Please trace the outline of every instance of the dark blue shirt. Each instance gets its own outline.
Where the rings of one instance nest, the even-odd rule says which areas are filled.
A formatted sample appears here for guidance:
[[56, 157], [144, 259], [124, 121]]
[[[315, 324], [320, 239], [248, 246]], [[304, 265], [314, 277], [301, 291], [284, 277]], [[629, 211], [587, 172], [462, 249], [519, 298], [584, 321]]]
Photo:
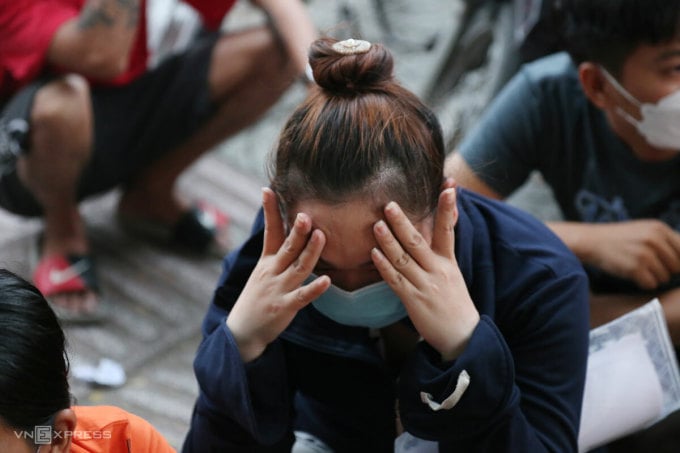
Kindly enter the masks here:
[[[589, 102], [580, 85], [577, 69], [567, 53], [558, 53], [527, 64], [513, 78], [489, 107], [478, 124], [461, 143], [459, 152], [478, 177], [503, 197], [508, 196], [523, 183], [532, 171], [539, 171], [552, 190], [565, 220], [590, 223], [622, 222], [637, 219], [658, 219], [680, 232], [680, 155], [666, 161], [652, 162], [640, 160], [633, 151], [612, 129], [603, 111]], [[636, 284], [606, 274], [593, 267], [590, 271], [593, 291], [638, 291]], [[676, 275], [670, 283], [661, 287], [667, 289], [680, 286], [680, 275]]]
[[[260, 256], [263, 236], [261, 214], [248, 241], [225, 259], [224, 271], [203, 325], [204, 338], [193, 363], [200, 390], [183, 452], [221, 452], [290, 451], [294, 428], [312, 433], [338, 452], [352, 451], [393, 452], [397, 400], [400, 419], [405, 429], [415, 436], [439, 442], [441, 452], [576, 452], [588, 346], [588, 291], [586, 275], [577, 259], [541, 222], [514, 208], [459, 188], [455, 254], [472, 299], [482, 317], [463, 353], [453, 361], [442, 362], [440, 355], [426, 343], [421, 341], [396, 371], [386, 363], [368, 329], [341, 325], [323, 316], [310, 305], [300, 311], [289, 327], [257, 360], [244, 364], [225, 320]], [[434, 411], [420, 399], [423, 391], [440, 403], [452, 394], [463, 369], [470, 375], [470, 385], [453, 408]], [[407, 317], [400, 322], [413, 328]]]
[[489, 107], [480, 122], [461, 143], [460, 152], [470, 167], [487, 184], [501, 195], [507, 196], [520, 186], [533, 170], [538, 170], [550, 186], [566, 220], [584, 222], [613, 222], [644, 218], [658, 218], [680, 232], [680, 155], [667, 161], [649, 162], [640, 160], [629, 146], [613, 131], [603, 111], [589, 102], [581, 87], [576, 68], [566, 53], [559, 53], [525, 65], [509, 83]]

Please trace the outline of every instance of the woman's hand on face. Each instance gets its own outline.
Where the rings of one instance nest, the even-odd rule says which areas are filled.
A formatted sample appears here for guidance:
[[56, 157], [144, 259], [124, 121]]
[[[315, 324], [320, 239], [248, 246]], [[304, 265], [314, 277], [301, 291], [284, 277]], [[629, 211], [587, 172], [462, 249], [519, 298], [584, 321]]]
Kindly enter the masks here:
[[388, 224], [381, 220], [374, 225], [374, 233], [380, 249], [372, 250], [372, 260], [383, 278], [402, 300], [414, 325], [422, 337], [441, 354], [443, 360], [452, 360], [462, 352], [479, 320], [479, 314], [471, 299], [462, 275], [456, 261], [454, 248], [455, 240], [454, 228], [457, 221], [456, 192], [452, 181], [448, 180], [444, 189], [440, 195], [433, 230], [431, 247], [395, 202], [388, 203], [384, 211]]
[[308, 278], [317, 262], [326, 241], [324, 234], [319, 230], [312, 231], [310, 218], [305, 213], [298, 214], [287, 238], [274, 192], [266, 187], [263, 191], [263, 207], [265, 218], [264, 242], [262, 254], [233, 308], [227, 318], [226, 322], [238, 345], [242, 358], [246, 362], [253, 360], [261, 355], [269, 343], [273, 341], [286, 329], [299, 310], [321, 295], [330, 285], [330, 277], [322, 276], [303, 286], [303, 282]]

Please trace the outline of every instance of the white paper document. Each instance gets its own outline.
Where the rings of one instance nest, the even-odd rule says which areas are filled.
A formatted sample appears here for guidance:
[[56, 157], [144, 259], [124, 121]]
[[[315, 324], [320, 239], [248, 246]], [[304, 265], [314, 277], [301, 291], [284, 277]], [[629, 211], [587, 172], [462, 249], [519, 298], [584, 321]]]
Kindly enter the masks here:
[[579, 452], [585, 452], [614, 440], [652, 425], [680, 407], [680, 379], [676, 357], [668, 333], [662, 309], [659, 300], [655, 299], [645, 305], [609, 323], [592, 330], [590, 334], [590, 346], [579, 438]]
[[396, 438], [394, 453], [439, 453], [438, 443], [418, 438], [407, 432], [405, 432]]

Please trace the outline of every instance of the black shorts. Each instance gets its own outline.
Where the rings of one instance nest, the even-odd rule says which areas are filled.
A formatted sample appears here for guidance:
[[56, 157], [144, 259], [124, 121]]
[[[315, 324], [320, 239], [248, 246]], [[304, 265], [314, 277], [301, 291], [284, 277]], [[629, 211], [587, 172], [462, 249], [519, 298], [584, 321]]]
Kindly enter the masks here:
[[5, 104], [0, 104], [0, 177], [5, 174], [13, 170], [18, 156], [28, 150], [29, 120], [31, 108], [35, 94], [42, 85], [48, 81], [40, 81], [34, 83], [21, 91]]
[[[78, 199], [105, 192], [128, 181], [154, 161], [171, 151], [191, 136], [218, 108], [209, 98], [208, 75], [212, 51], [220, 34], [204, 33], [183, 53], [170, 57], [155, 68], [129, 84], [121, 87], [90, 87], [94, 118], [94, 145], [90, 161], [82, 173], [78, 188]], [[0, 173], [0, 206], [13, 213], [25, 216], [38, 216], [42, 214], [41, 206], [19, 180], [14, 167], [8, 160], [19, 152], [31, 152], [27, 147], [28, 132], [18, 126], [28, 125], [34, 96], [46, 80], [40, 80], [25, 88], [12, 98], [3, 108], [0, 118]], [[13, 125], [20, 130], [8, 129], [6, 125]]]

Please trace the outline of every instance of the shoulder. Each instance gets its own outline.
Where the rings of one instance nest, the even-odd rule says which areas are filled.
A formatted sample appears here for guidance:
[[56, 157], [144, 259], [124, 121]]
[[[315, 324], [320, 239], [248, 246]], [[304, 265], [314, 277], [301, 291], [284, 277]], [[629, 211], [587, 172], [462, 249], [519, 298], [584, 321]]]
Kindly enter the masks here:
[[88, 445], [96, 444], [98, 449], [92, 451], [120, 452], [124, 451], [121, 446], [131, 445], [134, 451], [150, 451], [162, 453], [174, 451], [160, 433], [147, 421], [136, 415], [114, 406], [76, 406], [72, 408], [76, 414], [77, 420], [76, 431], [73, 437], [73, 444], [85, 451], [93, 450]]
[[[498, 260], [504, 260], [505, 264], [511, 261], [549, 268], [554, 274], [563, 273], [567, 270], [582, 274], [582, 266], [573, 254], [559, 238], [541, 221], [527, 212], [502, 201], [493, 200], [462, 188], [459, 192], [460, 205], [465, 211], [472, 234], [478, 243], [486, 243], [498, 267]], [[517, 269], [497, 269], [501, 272], [513, 271]]]
[[556, 53], [523, 65], [492, 101], [478, 124], [462, 142], [461, 150], [472, 143], [474, 149], [478, 152], [488, 146], [506, 146], [508, 142], [512, 143], [518, 153], [526, 155], [526, 145], [534, 146], [539, 138], [544, 142], [549, 142], [555, 138], [554, 130], [567, 130], [571, 128], [576, 118], [580, 116], [589, 103], [581, 87], [577, 70], [567, 53]]
[[[462, 192], [460, 199], [461, 214], [459, 218], [467, 224], [465, 229], [456, 231], [456, 253], [459, 263], [472, 297], [480, 312], [489, 314], [504, 332], [513, 331], [516, 336], [520, 330], [527, 335], [545, 331], [546, 327], [566, 326], [577, 337], [587, 330], [588, 308], [588, 279], [582, 265], [575, 256], [545, 224], [526, 212], [510, 205], [469, 192]], [[568, 317], [562, 316], [566, 309], [572, 314]]]
[[530, 92], [532, 96], [541, 101], [549, 102], [549, 106], [555, 107], [555, 103], [560, 104], [576, 102], [580, 104], [584, 103], [586, 99], [581, 87], [576, 66], [567, 53], [561, 52], [547, 56], [526, 64], [521, 67], [514, 79], [515, 86], [523, 87]]
[[567, 53], [563, 52], [559, 52], [538, 59], [529, 63], [524, 64], [520, 70], [521, 74], [532, 83], [537, 84], [561, 84], [565, 85], [578, 83], [578, 72], [574, 63]]

